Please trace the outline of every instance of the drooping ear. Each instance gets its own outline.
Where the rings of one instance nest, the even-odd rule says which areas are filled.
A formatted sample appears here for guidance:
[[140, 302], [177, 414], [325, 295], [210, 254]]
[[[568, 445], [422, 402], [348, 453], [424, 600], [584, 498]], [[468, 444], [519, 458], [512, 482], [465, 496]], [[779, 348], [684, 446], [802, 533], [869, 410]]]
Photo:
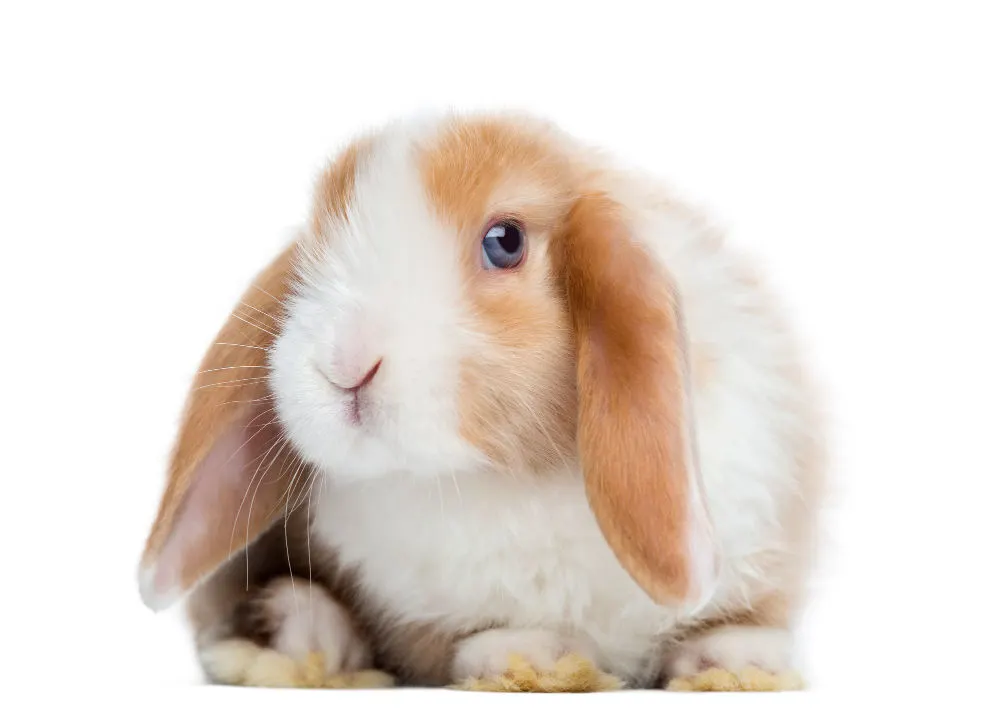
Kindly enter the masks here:
[[166, 608], [222, 564], [233, 553], [243, 549], [284, 512], [291, 468], [296, 465], [279, 429], [269, 396], [267, 350], [275, 337], [290, 279], [292, 254], [289, 247], [255, 279], [205, 355], [189, 396], [169, 466], [167, 483], [142, 558], [139, 575], [140, 589], [145, 604], [156, 610]]
[[576, 340], [578, 397], [578, 447], [588, 500], [603, 534], [621, 564], [652, 599], [659, 603], [699, 604], [709, 598], [717, 571], [716, 547], [699, 477], [687, 362], [687, 344], [678, 293], [664, 269], [634, 238], [621, 207], [606, 195], [594, 194], [577, 199], [561, 232], [551, 240], [550, 251], [555, 276], [563, 283]]

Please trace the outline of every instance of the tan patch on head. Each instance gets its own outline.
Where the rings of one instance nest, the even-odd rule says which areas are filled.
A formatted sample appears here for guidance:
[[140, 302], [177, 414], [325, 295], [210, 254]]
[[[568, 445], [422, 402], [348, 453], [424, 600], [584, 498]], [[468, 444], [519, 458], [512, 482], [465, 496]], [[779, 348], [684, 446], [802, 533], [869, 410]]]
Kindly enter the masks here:
[[541, 221], [556, 219], [561, 213], [561, 207], [551, 208], [552, 203], [561, 204], [570, 190], [567, 174], [569, 167], [565, 157], [556, 150], [554, 139], [535, 127], [528, 127], [507, 119], [474, 118], [451, 121], [420, 155], [420, 171], [428, 196], [441, 219], [460, 232], [479, 231], [490, 209], [508, 202], [518, 205], [517, 209]]
[[[419, 155], [420, 170], [427, 195], [440, 221], [455, 232], [460, 246], [458, 255], [468, 294], [472, 327], [484, 345], [463, 362], [460, 379], [459, 410], [462, 435], [497, 463], [510, 468], [537, 468], [571, 463], [574, 454], [575, 394], [569, 325], [558, 288], [552, 284], [547, 255], [547, 238], [556, 230], [569, 205], [573, 189], [572, 167], [551, 136], [539, 126], [490, 117], [451, 121]], [[511, 271], [485, 271], [481, 266], [481, 238], [491, 222], [505, 218], [516, 219], [527, 236], [527, 257], [521, 266]]]
[[370, 153], [374, 142], [372, 137], [366, 136], [357, 139], [345, 148], [323, 172], [316, 186], [314, 194], [311, 225], [314, 235], [319, 236], [330, 220], [346, 221], [349, 207], [353, 201], [356, 178], [358, 170]]

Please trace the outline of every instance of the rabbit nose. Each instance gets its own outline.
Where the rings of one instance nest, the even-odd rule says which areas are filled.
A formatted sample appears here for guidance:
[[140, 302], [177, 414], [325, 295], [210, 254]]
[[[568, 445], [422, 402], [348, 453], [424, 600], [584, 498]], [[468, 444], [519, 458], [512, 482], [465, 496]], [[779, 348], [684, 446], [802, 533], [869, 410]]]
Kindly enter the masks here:
[[371, 382], [379, 370], [382, 364], [382, 358], [379, 358], [374, 364], [363, 376], [360, 380], [349, 386], [346, 386], [334, 383], [337, 387], [345, 391], [356, 393]]

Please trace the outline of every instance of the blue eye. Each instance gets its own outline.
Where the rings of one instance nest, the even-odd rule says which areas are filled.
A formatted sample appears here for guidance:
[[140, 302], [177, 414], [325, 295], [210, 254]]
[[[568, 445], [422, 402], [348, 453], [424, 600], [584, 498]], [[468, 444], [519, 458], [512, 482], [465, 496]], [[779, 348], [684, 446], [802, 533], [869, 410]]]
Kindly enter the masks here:
[[512, 269], [522, 262], [525, 252], [525, 239], [523, 231], [515, 223], [504, 221], [492, 225], [486, 233], [482, 241], [482, 252], [483, 266], [487, 269]]

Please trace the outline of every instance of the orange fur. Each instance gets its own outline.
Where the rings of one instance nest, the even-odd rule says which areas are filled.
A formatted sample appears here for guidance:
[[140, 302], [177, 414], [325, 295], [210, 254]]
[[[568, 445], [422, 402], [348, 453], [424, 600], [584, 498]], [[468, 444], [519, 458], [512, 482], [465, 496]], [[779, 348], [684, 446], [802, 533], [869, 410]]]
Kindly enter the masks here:
[[[266, 349], [274, 339], [275, 319], [281, 316], [281, 298], [287, 293], [293, 248], [283, 251], [256, 279], [254, 285], [246, 292], [203, 359], [185, 409], [179, 434], [171, 457], [167, 482], [156, 518], [146, 544], [144, 564], [153, 564], [167, 542], [185, 506], [194, 474], [221, 436], [238, 422], [262, 431], [259, 438], [269, 443], [276, 438], [266, 424], [271, 420], [266, 379]], [[243, 504], [244, 492], [228, 493], [220, 492], [212, 521], [204, 523], [205, 534], [201, 540], [186, 549], [180, 581], [183, 587], [189, 587], [225, 560], [231, 549], [238, 549], [258, 535], [276, 512], [284, 486], [273, 476], [288, 458], [282, 456], [261, 481], [257, 502]], [[236, 522], [240, 531], [232, 531]]]
[[572, 455], [575, 423], [575, 389], [573, 379], [570, 330], [565, 312], [553, 294], [546, 277], [548, 269], [539, 251], [530, 251], [523, 267], [506, 275], [483, 276], [471, 289], [470, 296], [479, 332], [490, 339], [490, 349], [469, 356], [463, 362], [459, 402], [459, 409], [464, 437], [482, 449], [495, 461], [508, 466], [537, 469], [567, 462]]
[[[421, 171], [427, 194], [440, 219], [458, 235], [462, 250], [460, 254], [477, 333], [489, 339], [489, 349], [466, 358], [460, 371], [459, 412], [462, 435], [497, 463], [510, 468], [535, 469], [567, 464], [573, 455], [575, 389], [573, 379], [570, 332], [565, 310], [549, 280], [544, 239], [558, 223], [568, 204], [572, 180], [567, 163], [539, 136], [525, 132], [518, 125], [501, 119], [485, 118], [454, 124], [421, 154]], [[528, 237], [527, 257], [522, 265], [511, 272], [486, 272], [481, 268], [480, 241], [490, 222], [509, 217], [521, 223]]]
[[[622, 563], [651, 596], [661, 601], [686, 596], [691, 581], [687, 559], [688, 486], [683, 388], [687, 372], [677, 309], [668, 280], [628, 235], [619, 208], [602, 196], [582, 196], [579, 185], [600, 180], [572, 163], [543, 131], [525, 132], [523, 125], [494, 118], [467, 120], [448, 129], [422, 156], [422, 175], [428, 195], [439, 217], [458, 234], [476, 327], [490, 348], [464, 361], [458, 407], [462, 434], [495, 462], [511, 467], [543, 468], [574, 457], [573, 442], [577, 442], [590, 501], [602, 530]], [[503, 215], [519, 220], [528, 234], [527, 259], [510, 272], [485, 272], [479, 267], [480, 236], [490, 222]]]
[[[567, 183], [568, 164], [540, 132], [525, 132], [522, 124], [500, 118], [475, 118], [452, 122], [420, 156], [420, 170], [429, 198], [443, 220], [453, 227], [464, 237], [483, 229], [487, 210], [499, 210], [512, 199], [519, 199], [517, 208], [528, 225], [542, 225], [558, 218], [572, 189]], [[534, 202], [529, 197], [536, 192], [538, 196]]]
[[686, 459], [686, 421], [683, 396], [686, 370], [679, 315], [669, 281], [630, 236], [619, 206], [602, 195], [585, 196], [575, 204], [564, 231], [553, 244], [553, 266], [564, 282], [577, 339], [579, 399], [579, 447], [589, 501], [604, 534], [623, 566], [654, 599], [662, 602], [687, 596], [691, 581], [687, 556], [689, 481]]
[[[201, 534], [182, 551], [179, 586], [186, 590], [215, 569], [232, 553], [252, 541], [288, 506], [289, 482], [302, 463], [283, 442], [268, 396], [266, 357], [284, 311], [282, 303], [290, 288], [296, 244], [283, 251], [258, 277], [237, 306], [205, 356], [187, 404], [170, 464], [167, 484], [143, 555], [143, 566], [151, 566], [159, 558], [185, 511], [192, 511], [186, 504], [193, 492], [192, 480], [215, 446], [231, 431], [246, 431], [251, 449], [261, 448], [256, 465], [249, 468], [246, 479], [253, 479], [252, 496], [245, 487], [218, 482], [213, 486], [212, 517], [198, 523]], [[320, 236], [326, 223], [332, 220], [346, 221], [353, 196], [357, 170], [371, 148], [372, 138], [362, 137], [347, 146], [317, 181], [312, 214], [312, 237], [299, 236], [296, 245]]]
[[[468, 354], [460, 370], [458, 405], [461, 434], [501, 467], [530, 474], [566, 463], [581, 462], [588, 499], [605, 538], [624, 567], [654, 600], [663, 602], [688, 596], [692, 582], [687, 545], [690, 495], [686, 460], [685, 373], [700, 385], [711, 382], [720, 367], [712, 348], [694, 347], [687, 359], [677, 299], [668, 276], [631, 235], [625, 211], [604, 193], [612, 179], [565, 152], [543, 127], [495, 117], [455, 121], [419, 152], [422, 179], [433, 209], [462, 245], [460, 271], [467, 287], [468, 306], [481, 351]], [[341, 571], [332, 552], [323, 558], [309, 554], [305, 522], [292, 520], [290, 537], [271, 521], [282, 512], [296, 456], [281, 452], [263, 473], [257, 500], [242, 508], [239, 492], [220, 495], [199, 541], [186, 548], [181, 584], [187, 589], [261, 534], [252, 558], [237, 555], [194, 593], [190, 614], [206, 643], [236, 615], [248, 585], [263, 586], [268, 578], [289, 571], [306, 573], [328, 583], [380, 644], [380, 660], [402, 676], [440, 684], [447, 680], [458, 636], [435, 625], [399, 625], [367, 602], [355, 578]], [[145, 561], [152, 564], [167, 545], [192, 491], [192, 478], [227, 428], [263, 424], [271, 419], [264, 361], [292, 272], [292, 248], [276, 259], [247, 293], [237, 312], [250, 322], [230, 318], [202, 362], [202, 371], [232, 368], [200, 375], [188, 401], [158, 515], [147, 542]], [[677, 630], [677, 641], [722, 624], [787, 625], [806, 565], [776, 554], [758, 560], [769, 584], [747, 587], [747, 603], [725, 608]], [[348, 220], [357, 173], [374, 144], [368, 137], [349, 146], [318, 181], [309, 235], [299, 241], [326, 241], [328, 223]], [[796, 442], [803, 492], [781, 508], [787, 534], [795, 546], [808, 546], [809, 512], [821, 483], [822, 457], [816, 445], [801, 437]], [[486, 272], [480, 265], [480, 240], [489, 223], [508, 217], [521, 222], [528, 236], [527, 260], [514, 271]], [[264, 446], [277, 437], [263, 429]]]

